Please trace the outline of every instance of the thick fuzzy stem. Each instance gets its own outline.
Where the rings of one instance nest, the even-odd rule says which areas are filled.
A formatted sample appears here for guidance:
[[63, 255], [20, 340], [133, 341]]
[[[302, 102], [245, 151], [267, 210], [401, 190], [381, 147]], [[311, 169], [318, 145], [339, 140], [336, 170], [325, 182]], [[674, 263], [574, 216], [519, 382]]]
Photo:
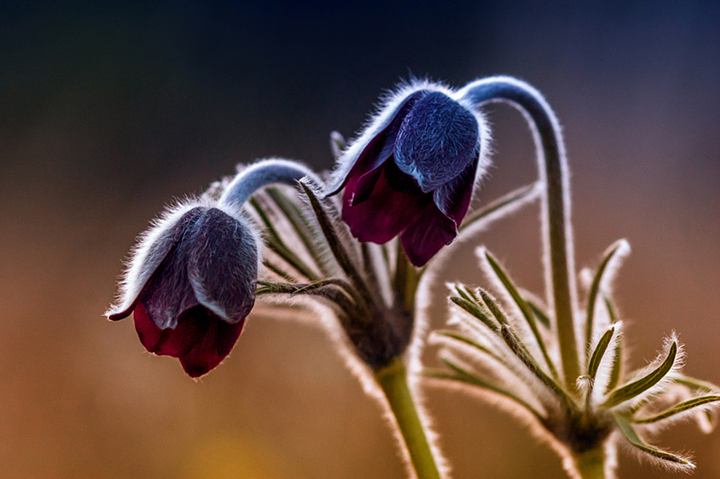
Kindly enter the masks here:
[[510, 77], [493, 77], [471, 83], [459, 92], [460, 98], [476, 107], [489, 102], [507, 102], [518, 108], [525, 116], [533, 132], [538, 154], [539, 179], [546, 185], [546, 194], [543, 200], [542, 222], [548, 303], [554, 309], [566, 388], [574, 392], [576, 380], [580, 374], [580, 364], [574, 320], [576, 311], [577, 297], [574, 264], [572, 234], [570, 226], [569, 176], [561, 130], [555, 114], [540, 93], [528, 84]]
[[396, 358], [391, 364], [375, 373], [375, 379], [381, 387], [388, 401], [410, 457], [411, 463], [418, 479], [441, 479], [441, 475], [429, 441], [427, 437], [411, 392], [407, 382], [407, 372], [401, 358]]
[[314, 179], [315, 175], [310, 169], [297, 162], [281, 159], [262, 160], [247, 167], [236, 176], [224, 191], [219, 201], [220, 204], [232, 205], [239, 208], [249, 199], [251, 195], [261, 188], [276, 183], [281, 183], [295, 186], [302, 177], [309, 176]]

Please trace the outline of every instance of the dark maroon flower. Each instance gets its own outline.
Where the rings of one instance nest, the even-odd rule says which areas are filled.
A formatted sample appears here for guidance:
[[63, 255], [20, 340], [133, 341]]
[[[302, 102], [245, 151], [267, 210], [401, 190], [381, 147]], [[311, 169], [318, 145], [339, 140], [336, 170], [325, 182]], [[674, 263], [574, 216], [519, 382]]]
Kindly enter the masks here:
[[428, 84], [407, 88], [394, 97], [367, 130], [346, 152], [340, 160], [340, 170], [330, 194], [336, 194], [344, 185], [342, 216], [354, 237], [363, 242], [385, 243], [398, 235], [409, 259], [415, 266], [422, 266], [444, 246], [453, 241], [457, 234], [457, 229], [468, 210], [476, 179], [486, 168], [482, 145], [486, 138], [481, 134], [483, 122], [478, 113], [452, 97], [452, 92], [436, 85]]
[[258, 253], [255, 238], [240, 216], [228, 205], [184, 205], [167, 215], [144, 236], [135, 252], [125, 277], [121, 303], [106, 313], [110, 320], [122, 319], [133, 313], [136, 330], [143, 345], [149, 352], [178, 358], [187, 374], [193, 377], [202, 376], [218, 365], [229, 353], [240, 335], [245, 319], [254, 305], [254, 284], [258, 271]]

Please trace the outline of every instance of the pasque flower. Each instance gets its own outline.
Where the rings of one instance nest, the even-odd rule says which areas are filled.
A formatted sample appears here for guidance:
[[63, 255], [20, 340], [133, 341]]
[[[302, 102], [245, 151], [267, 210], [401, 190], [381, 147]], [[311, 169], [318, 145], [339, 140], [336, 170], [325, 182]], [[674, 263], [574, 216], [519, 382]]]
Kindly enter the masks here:
[[255, 164], [239, 174], [217, 201], [201, 200], [186, 202], [168, 211], [141, 239], [132, 256], [123, 280], [120, 301], [105, 314], [110, 320], [119, 320], [133, 314], [136, 329], [143, 346], [152, 353], [179, 358], [184, 370], [192, 377], [202, 376], [214, 368], [229, 354], [239, 337], [246, 317], [253, 308], [255, 283], [258, 275], [259, 241], [241, 212], [241, 206], [252, 193], [263, 186], [276, 182], [293, 183], [310, 172], [305, 167], [289, 161], [267, 160]]
[[354, 237], [363, 242], [385, 243], [399, 235], [406, 254], [414, 265], [421, 266], [456, 237], [458, 227], [468, 211], [475, 184], [488, 166], [484, 156], [487, 137], [483, 120], [479, 112], [456, 99], [452, 91], [436, 84], [418, 83], [406, 87], [392, 97], [367, 129], [339, 160], [340, 166], [329, 194], [335, 194], [344, 186], [342, 216]]
[[152, 353], [177, 357], [188, 375], [196, 377], [202, 376], [218, 365], [229, 353], [238, 339], [245, 319], [254, 305], [254, 283], [258, 272], [257, 246], [252, 233], [243, 220], [236, 215], [214, 206], [189, 203], [181, 206], [166, 215], [144, 238], [138, 247], [127, 275], [123, 303], [107, 312], [109, 320], [122, 319], [133, 313], [136, 329], [143, 346]]

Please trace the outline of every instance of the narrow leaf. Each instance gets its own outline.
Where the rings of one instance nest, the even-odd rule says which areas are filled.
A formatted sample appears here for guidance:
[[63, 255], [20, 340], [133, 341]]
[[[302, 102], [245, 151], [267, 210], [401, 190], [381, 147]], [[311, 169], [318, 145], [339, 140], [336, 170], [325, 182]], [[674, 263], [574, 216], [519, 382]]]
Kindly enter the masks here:
[[315, 194], [312, 188], [306, 182], [301, 180], [300, 184], [309, 200], [311, 206], [315, 214], [316, 218], [330, 249], [338, 264], [361, 294], [368, 305], [372, 303], [371, 296], [363, 279], [352, 260], [350, 255], [343, 245], [337, 232], [321, 203], [319, 199]]
[[506, 316], [494, 299], [489, 293], [482, 289], [479, 289], [480, 293], [484, 303], [488, 308], [499, 323], [505, 325], [509, 325], [509, 322]]
[[622, 249], [628, 248], [626, 240], [620, 240], [610, 247], [603, 257], [599, 265], [591, 286], [588, 298], [586, 328], [586, 340], [585, 344], [589, 346], [592, 339], [594, 319], [597, 299], [602, 281], [608, 265], [615, 255]]
[[493, 213], [499, 212], [500, 215], [511, 211], [517, 206], [516, 202], [523, 200], [531, 200], [538, 196], [541, 190], [537, 182], [532, 184], [524, 186], [513, 191], [508, 194], [503, 196], [488, 204], [464, 220], [458, 229], [460, 232], [467, 228], [471, 225], [487, 217]]
[[517, 289], [506, 273], [492, 255], [487, 251], [485, 251], [485, 257], [495, 273], [521, 311], [523, 316], [528, 324], [543, 355], [545, 361], [553, 377], [557, 378], [559, 377], [556, 369], [548, 354], [543, 340], [537, 327], [534, 314], [528, 305], [519, 293]]
[[486, 389], [510, 399], [526, 409], [542, 422], [544, 419], [542, 415], [526, 402], [511, 392], [505, 389], [495, 385], [473, 373], [465, 369], [448, 358], [439, 358], [457, 374], [455, 375], [440, 371], [423, 373], [424, 376], [439, 379], [445, 379], [458, 381], [470, 385]]
[[661, 413], [651, 417], [638, 419], [634, 419], [633, 422], [641, 424], [649, 423], [653, 423], [670, 417], [683, 412], [702, 405], [714, 402], [720, 401], [720, 396], [704, 396], [688, 400], [676, 405]]
[[494, 332], [498, 332], [500, 328], [497, 323], [493, 320], [473, 302], [461, 297], [452, 296], [449, 299], [455, 304], [479, 320]]
[[325, 276], [330, 274], [325, 263], [325, 256], [322, 249], [317, 243], [316, 234], [302, 210], [296, 203], [276, 187], [266, 188], [266, 192], [286, 218], [299, 237], [308, 252]]
[[551, 323], [550, 319], [546, 313], [534, 302], [530, 300], [526, 300], [527, 304], [535, 316], [542, 325], [547, 329], [551, 328]]
[[576, 409], [577, 407], [574, 401], [556, 381], [545, 373], [525, 347], [508, 327], [504, 324], [501, 328], [501, 335], [503, 339], [513, 352], [537, 378], [558, 396], [565, 404], [570, 409]]
[[648, 445], [640, 438], [627, 419], [618, 415], [613, 416], [621, 432], [630, 443], [641, 451], [655, 458], [672, 463], [673, 466], [680, 466], [689, 469], [694, 469], [695, 465], [691, 462], [679, 456], [669, 452], [663, 451], [653, 446]]
[[613, 326], [602, 336], [595, 349], [588, 364], [588, 376], [593, 380], [594, 380], [602, 359], [613, 336], [615, 329]]
[[307, 278], [312, 281], [319, 279], [309, 266], [303, 261], [290, 249], [286, 245], [275, 228], [272, 222], [260, 203], [255, 197], [251, 197], [249, 202], [258, 214], [265, 227], [265, 236], [267, 240], [269, 248], [298, 272]]
[[612, 392], [600, 408], [609, 409], [638, 396], [649, 389], [661, 380], [671, 371], [676, 357], [677, 349], [677, 345], [674, 341], [671, 346], [667, 357], [661, 365], [645, 376]]
[[435, 330], [433, 334], [454, 340], [460, 343], [471, 346], [481, 352], [488, 355], [500, 363], [507, 367], [510, 367], [503, 358], [490, 349], [480, 344], [473, 340], [453, 331]]

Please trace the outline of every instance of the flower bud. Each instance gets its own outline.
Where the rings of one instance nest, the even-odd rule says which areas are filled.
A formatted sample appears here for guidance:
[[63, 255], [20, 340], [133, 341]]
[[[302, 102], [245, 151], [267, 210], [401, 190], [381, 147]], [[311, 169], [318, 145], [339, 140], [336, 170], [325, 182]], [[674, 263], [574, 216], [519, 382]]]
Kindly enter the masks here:
[[457, 230], [468, 210], [476, 180], [482, 176], [488, 165], [484, 155], [487, 135], [483, 119], [478, 112], [455, 99], [452, 91], [433, 84], [418, 84], [407, 87], [392, 98], [365, 133], [340, 157], [340, 167], [330, 194], [335, 194], [344, 186], [342, 216], [354, 237], [363, 242], [385, 243], [398, 235], [409, 259], [416, 266], [422, 266], [444, 246], [451, 243], [457, 234]]
[[187, 374], [193, 377], [202, 376], [214, 368], [230, 353], [255, 302], [255, 284], [258, 275], [260, 242], [241, 213], [242, 204], [257, 190], [271, 183], [295, 184], [301, 177], [314, 174], [302, 165], [292, 161], [271, 159], [258, 162], [240, 172], [217, 200], [196, 201], [184, 203], [169, 211], [141, 238], [133, 253], [121, 287], [120, 301], [105, 314], [112, 320], [123, 319], [132, 313], [140, 340], [149, 352], [178, 358]]
[[170, 213], [147, 233], [136, 250], [126, 277], [122, 303], [106, 313], [110, 320], [122, 319], [133, 313], [136, 329], [143, 346], [150, 352], [179, 358], [184, 370], [192, 377], [202, 376], [215, 367], [228, 355], [238, 338], [246, 318], [254, 304], [254, 284], [258, 270], [258, 251], [254, 235], [241, 217], [212, 206], [186, 204]]

